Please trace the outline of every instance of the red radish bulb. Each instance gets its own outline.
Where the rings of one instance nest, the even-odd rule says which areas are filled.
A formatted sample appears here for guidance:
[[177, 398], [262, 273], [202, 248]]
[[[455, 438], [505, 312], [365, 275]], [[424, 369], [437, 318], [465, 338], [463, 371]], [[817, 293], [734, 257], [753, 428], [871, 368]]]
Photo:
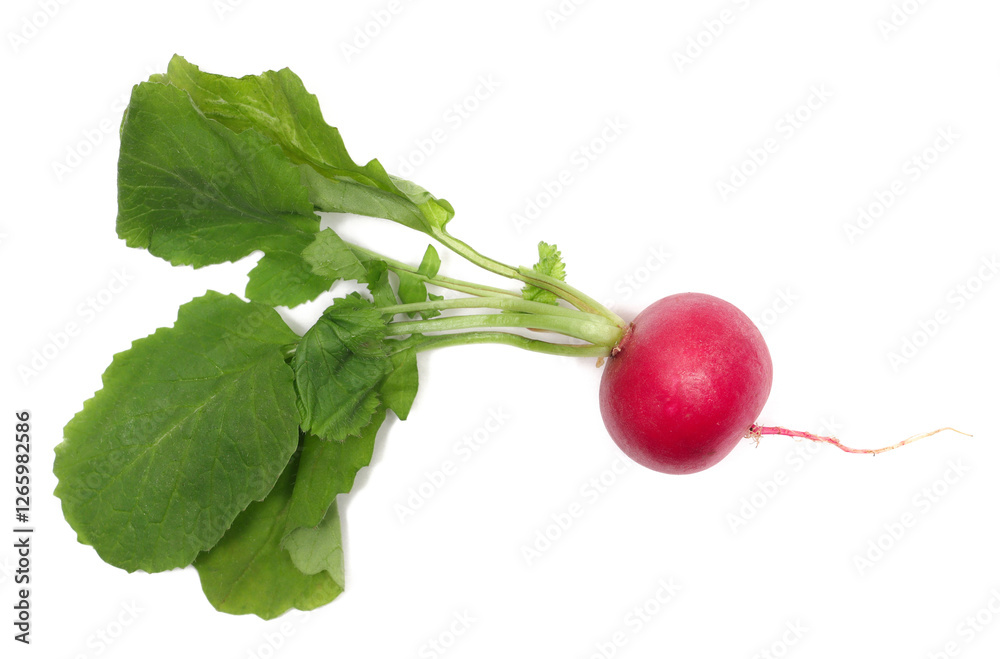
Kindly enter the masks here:
[[631, 459], [651, 469], [670, 474], [690, 474], [709, 468], [726, 456], [748, 432], [768, 399], [772, 381], [772, 361], [761, 333], [744, 313], [728, 302], [707, 294], [683, 293], [663, 298], [639, 313], [609, 359], [601, 380], [600, 404], [603, 420], [614, 441]]

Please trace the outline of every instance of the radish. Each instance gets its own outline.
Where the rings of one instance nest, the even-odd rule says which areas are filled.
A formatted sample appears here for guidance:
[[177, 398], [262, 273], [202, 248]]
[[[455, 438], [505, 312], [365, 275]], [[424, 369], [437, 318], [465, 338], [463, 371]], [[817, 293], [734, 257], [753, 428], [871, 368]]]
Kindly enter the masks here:
[[852, 454], [879, 454], [946, 430], [966, 434], [948, 427], [910, 437], [897, 443], [875, 449], [859, 449], [846, 446], [837, 439], [779, 427], [760, 426], [755, 423], [769, 396], [772, 380], [772, 361], [763, 337], [750, 319], [732, 304], [713, 296], [699, 293], [685, 293], [668, 296], [650, 305], [636, 317], [612, 350], [600, 384], [600, 409], [606, 428], [618, 447], [636, 463], [667, 474], [692, 474], [716, 465], [746, 436], [758, 440], [763, 434], [780, 435], [826, 443]]
[[849, 453], [878, 454], [946, 430], [966, 434], [948, 427], [910, 437], [897, 443], [875, 449], [859, 449], [846, 446], [837, 439], [779, 427], [760, 426], [755, 423], [769, 396], [772, 380], [772, 361], [763, 337], [750, 319], [732, 304], [713, 296], [699, 293], [681, 293], [664, 298], [647, 307], [635, 319], [612, 350], [600, 384], [600, 408], [606, 428], [618, 447], [636, 463], [667, 474], [692, 474], [716, 465], [746, 436], [758, 440], [763, 434], [780, 435], [826, 443]]
[[[106, 562], [129, 571], [157, 572], [194, 564], [209, 602], [223, 612], [272, 618], [291, 608], [311, 610], [336, 598], [345, 586], [338, 495], [352, 490], [357, 472], [370, 463], [379, 429], [389, 414], [406, 419], [418, 390], [418, 354], [429, 350], [492, 343], [547, 354], [607, 361], [600, 387], [600, 408], [608, 432], [624, 453], [647, 468], [670, 474], [694, 474], [720, 462], [743, 438], [774, 434], [825, 442], [851, 453], [879, 453], [935, 433], [920, 435], [880, 449], [850, 449], [834, 438], [756, 424], [770, 392], [773, 366], [762, 336], [750, 319], [731, 304], [708, 294], [684, 293], [662, 298], [629, 322], [567, 282], [565, 266], [556, 245], [538, 243], [538, 262], [532, 267], [509, 265], [481, 253], [449, 232], [454, 208], [414, 183], [389, 175], [376, 159], [361, 166], [350, 158], [337, 129], [325, 123], [315, 98], [289, 69], [236, 79], [206, 73], [177, 56], [166, 73], [135, 86], [120, 131], [117, 231], [122, 240], [177, 265], [200, 267], [264, 253], [248, 277], [245, 299], [212, 291], [181, 306], [174, 326], [160, 329], [115, 356], [97, 393], [65, 427], [65, 441], [57, 447], [54, 468], [65, 519]], [[331, 228], [321, 229], [319, 212], [376, 216], [404, 225], [505, 282], [504, 287], [441, 275], [442, 260], [432, 243], [417, 266], [344, 239]], [[327, 292], [338, 281], [355, 282], [358, 290], [336, 299], [301, 337], [274, 308], [296, 306]]]
[[718, 298], [700, 293], [682, 293], [661, 299], [639, 314], [614, 350], [605, 368], [600, 387], [600, 410], [610, 436], [629, 457], [643, 466], [668, 474], [689, 474], [709, 468], [725, 457], [749, 431], [768, 398], [772, 381], [772, 362], [764, 339], [751, 320], [734, 306]]

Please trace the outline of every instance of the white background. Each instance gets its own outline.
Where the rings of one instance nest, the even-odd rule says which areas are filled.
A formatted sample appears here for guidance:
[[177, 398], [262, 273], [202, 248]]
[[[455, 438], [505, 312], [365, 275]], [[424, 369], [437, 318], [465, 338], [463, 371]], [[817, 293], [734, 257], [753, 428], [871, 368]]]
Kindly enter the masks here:
[[[8, 0], [3, 9], [4, 146], [0, 257], [3, 284], [4, 418], [25, 407], [34, 414], [33, 646], [13, 643], [13, 512], [0, 512], [0, 615], [6, 649], [44, 657], [305, 656], [376, 657], [764, 657], [943, 657], [996, 657], [1000, 651], [997, 379], [1000, 282], [981, 260], [998, 258], [999, 4], [987, 1], [906, 3], [902, 14], [889, 1], [587, 2], [553, 26], [550, 2], [401, 1], [383, 28], [389, 1], [354, 3], [231, 1], [75, 2]], [[872, 459], [774, 437], [742, 444], [718, 466], [694, 476], [670, 477], [625, 465], [601, 424], [594, 364], [491, 347], [458, 348], [422, 356], [420, 391], [411, 420], [383, 427], [374, 463], [343, 503], [349, 589], [329, 607], [268, 622], [216, 613], [202, 596], [194, 569], [155, 575], [125, 574], [77, 543], [53, 496], [52, 449], [116, 352], [175, 318], [177, 306], [209, 289], [241, 293], [254, 259], [192, 271], [126, 247], [114, 234], [117, 125], [131, 85], [162, 69], [175, 51], [210, 72], [239, 75], [288, 66], [302, 77], [359, 162], [374, 157], [455, 204], [453, 233], [502, 261], [531, 264], [538, 239], [559, 243], [573, 284], [630, 316], [664, 295], [693, 289], [723, 297], [747, 312], [763, 329], [774, 359], [775, 384], [760, 422], [836, 434], [848, 443], [871, 448], [945, 425], [975, 434], [973, 439], [947, 433]], [[401, 259], [419, 260], [426, 241], [380, 220], [343, 222], [344, 234]], [[521, 231], [513, 219], [565, 169], [573, 180]], [[459, 466], [416, 512], [400, 521], [398, 510], [448, 460]], [[509, 417], [468, 462], [453, 447], [486, 425], [493, 409]], [[81, 330], [33, 375], [18, 371], [73, 321]], [[13, 509], [12, 442], [2, 450], [1, 511]], [[283, 315], [302, 332], [333, 295]], [[411, 173], [404, 165], [437, 128], [444, 137]], [[845, 230], [867, 206], [878, 216], [851, 242]], [[576, 501], [584, 511], [564, 531], [553, 522]], [[610, 119], [624, 126], [613, 142], [592, 144]], [[446, 255], [445, 273], [479, 278], [473, 269]], [[366, 26], [376, 36], [350, 57], [344, 50]], [[557, 538], [532, 562], [524, 554], [546, 532]], [[452, 624], [461, 633], [444, 655], [432, 653], [430, 639], [449, 643]], [[904, 364], [892, 364], [907, 338], [921, 344]], [[734, 166], [755, 172], [724, 196]], [[760, 165], [745, 162], [771, 139], [776, 150]], [[949, 320], [927, 336], [920, 329], [941, 310]], [[602, 152], [581, 172], [580, 148]], [[652, 612], [641, 625], [628, 616], [638, 605]], [[680, 587], [665, 606], [661, 581]], [[453, 104], [474, 108], [459, 123]], [[89, 298], [107, 302], [87, 313]]]

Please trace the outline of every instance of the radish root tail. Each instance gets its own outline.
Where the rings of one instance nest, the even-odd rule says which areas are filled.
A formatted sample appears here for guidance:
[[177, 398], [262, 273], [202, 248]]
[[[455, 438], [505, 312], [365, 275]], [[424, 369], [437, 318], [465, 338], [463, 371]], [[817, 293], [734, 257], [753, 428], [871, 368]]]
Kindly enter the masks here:
[[857, 454], [869, 454], [874, 455], [898, 448], [921, 439], [932, 436], [945, 431], [951, 431], [969, 437], [973, 436], [950, 427], [940, 428], [933, 431], [912, 436], [895, 444], [875, 449], [859, 449], [846, 446], [837, 439], [833, 437], [820, 436], [805, 432], [778, 427], [759, 426], [755, 424], [750, 427], [747, 434], [757, 445], [762, 435], [780, 435], [797, 438], [802, 438], [832, 445], [848, 453]]

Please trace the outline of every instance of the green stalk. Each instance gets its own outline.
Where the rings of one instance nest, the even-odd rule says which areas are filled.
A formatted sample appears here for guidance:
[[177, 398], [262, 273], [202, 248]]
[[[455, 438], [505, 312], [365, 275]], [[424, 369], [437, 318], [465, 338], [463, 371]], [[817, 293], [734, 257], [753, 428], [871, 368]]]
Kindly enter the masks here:
[[611, 321], [603, 317], [577, 310], [555, 305], [525, 300], [521, 298], [507, 298], [477, 297], [479, 298], [462, 298], [406, 304], [383, 307], [379, 310], [389, 314], [412, 313], [426, 311], [439, 311], [453, 309], [484, 308], [498, 309], [506, 311], [543, 316], [555, 316], [576, 319], [587, 323], [599, 322], [617, 328]]
[[[619, 327], [624, 328], [628, 325], [622, 318], [602, 305], [592, 298], [562, 281], [547, 275], [541, 274], [530, 268], [520, 267], [518, 271], [527, 281], [541, 288], [547, 288], [568, 301], [571, 301], [559, 291], [564, 291], [597, 314], [609, 320]], [[577, 304], [573, 304], [579, 308], [584, 308]]]
[[610, 348], [606, 346], [557, 344], [529, 338], [513, 333], [481, 331], [425, 337], [425, 340], [417, 344], [417, 351], [422, 352], [426, 350], [460, 345], [493, 344], [508, 345], [538, 353], [564, 356], [605, 358], [610, 355]]
[[444, 245], [464, 258], [486, 270], [508, 278], [523, 280], [519, 275], [517, 269], [490, 258], [480, 253], [463, 241], [452, 236], [443, 229], [433, 229], [431, 235]]
[[431, 234], [445, 246], [464, 258], [490, 272], [531, 284], [554, 293], [582, 311], [602, 316], [622, 328], [627, 326], [626, 322], [611, 311], [588, 296], [560, 280], [540, 274], [529, 268], [514, 268], [481, 254], [466, 243], [452, 236], [442, 229], [434, 229]]
[[402, 270], [432, 285], [451, 290], [479, 296], [498, 296], [521, 298], [520, 293], [513, 291], [474, 283], [442, 276], [429, 277], [419, 272], [417, 268], [407, 264], [384, 256], [376, 252], [351, 243], [346, 244], [357, 254], [384, 261], [393, 269]]
[[[442, 244], [467, 260], [490, 272], [547, 290], [577, 308], [575, 309], [526, 300], [517, 292], [441, 276], [430, 277], [420, 273], [418, 268], [350, 243], [350, 248], [360, 257], [383, 260], [393, 269], [406, 272], [429, 284], [471, 295], [476, 297], [394, 305], [381, 308], [387, 314], [413, 313], [424, 311], [473, 308], [499, 309], [511, 313], [470, 315], [419, 321], [407, 321], [391, 323], [395, 335], [457, 330], [482, 330], [492, 328], [520, 328], [555, 332], [590, 343], [599, 350], [616, 346], [627, 323], [600, 303], [560, 280], [525, 267], [515, 268], [483, 255], [464, 242], [452, 236], [442, 229], [435, 229], [429, 233]], [[462, 335], [490, 337], [476, 340], [490, 343], [497, 335], [516, 336], [503, 332], [466, 332]], [[512, 345], [535, 345], [502, 337], [503, 342]], [[464, 340], [455, 338], [448, 341], [454, 341], [460, 344]], [[558, 354], [581, 354], [576, 352]]]
[[556, 316], [547, 316], [519, 313], [492, 314], [457, 316], [427, 320], [389, 323], [390, 335], [419, 334], [429, 332], [506, 327], [510, 328], [522, 328], [553, 331], [597, 345], [612, 347], [621, 339], [621, 329], [603, 322]]

